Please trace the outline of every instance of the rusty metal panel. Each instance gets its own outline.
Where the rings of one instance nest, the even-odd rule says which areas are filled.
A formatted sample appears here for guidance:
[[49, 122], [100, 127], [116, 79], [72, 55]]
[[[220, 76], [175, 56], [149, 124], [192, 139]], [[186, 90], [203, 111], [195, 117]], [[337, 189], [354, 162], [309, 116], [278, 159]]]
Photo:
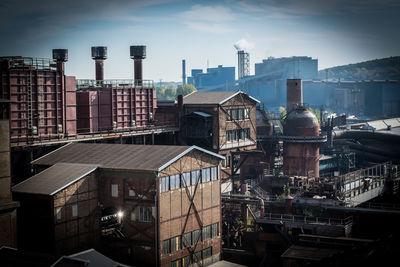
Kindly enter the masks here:
[[[56, 71], [55, 64], [52, 60], [41, 60], [30, 58], [15, 57], [6, 59], [1, 62], [0, 73], [1, 90], [0, 94], [2, 98], [13, 100], [15, 102], [11, 104], [11, 137], [12, 141], [22, 141], [55, 137], [64, 134], [68, 134], [66, 124], [65, 76], [63, 72]], [[74, 134], [74, 123], [72, 117], [68, 125], [71, 132], [70, 134]]]

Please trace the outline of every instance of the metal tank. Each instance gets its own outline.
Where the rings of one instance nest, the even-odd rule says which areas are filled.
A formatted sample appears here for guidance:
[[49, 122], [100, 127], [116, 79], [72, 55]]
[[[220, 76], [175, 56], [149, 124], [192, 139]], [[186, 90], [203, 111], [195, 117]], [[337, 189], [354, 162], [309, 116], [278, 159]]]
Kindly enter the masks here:
[[326, 141], [326, 137], [319, 136], [319, 130], [320, 128], [319, 123], [315, 115], [301, 105], [300, 106], [288, 113], [284, 123], [283, 140], [284, 140], [283, 147], [283, 171], [285, 175], [294, 175], [314, 177], [319, 177], [319, 149], [320, 143]]
[[95, 78], [97, 81], [101, 81], [104, 80], [104, 60], [107, 59], [107, 47], [103, 46], [94, 46], [96, 47], [91, 47], [91, 51], [92, 59], [96, 60], [95, 61]]

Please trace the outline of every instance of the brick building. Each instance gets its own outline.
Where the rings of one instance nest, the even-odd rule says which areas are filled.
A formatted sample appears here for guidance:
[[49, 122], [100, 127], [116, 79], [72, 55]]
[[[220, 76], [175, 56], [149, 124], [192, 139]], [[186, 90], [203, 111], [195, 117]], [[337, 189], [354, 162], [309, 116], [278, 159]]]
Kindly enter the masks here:
[[[205, 265], [219, 260], [221, 249], [221, 214], [219, 164], [224, 157], [195, 146], [156, 146], [76, 143], [69, 144], [32, 162], [36, 169], [47, 169], [13, 188], [14, 193], [22, 203], [22, 208], [35, 205], [35, 209], [44, 213], [39, 218], [46, 218], [49, 228], [38, 230], [43, 236], [60, 241], [55, 247], [44, 247], [56, 253], [64, 253], [89, 247], [86, 237], [95, 236], [89, 240], [96, 245], [96, 237], [101, 238], [108, 246], [103, 247], [111, 256], [116, 249], [120, 258], [129, 263], [166, 266], [186, 266], [193, 261]], [[47, 202], [32, 202], [35, 187], [46, 189]], [[74, 167], [74, 175], [58, 170], [58, 174], [49, 174], [53, 169]], [[29, 231], [30, 221], [24, 220], [20, 223], [22, 231]], [[86, 168], [91, 172], [82, 171], [78, 173], [78, 168]], [[27, 242], [28, 247], [34, 245]], [[69, 177], [60, 178], [64, 175]]]
[[260, 101], [240, 91], [235, 92], [195, 92], [183, 97], [182, 128], [181, 126], [182, 135], [187, 144], [200, 146], [213, 151], [225, 157], [221, 174], [224, 179], [230, 177], [238, 172], [238, 167], [239, 157], [234, 156], [235, 152], [256, 149], [257, 145], [256, 141], [256, 105]]

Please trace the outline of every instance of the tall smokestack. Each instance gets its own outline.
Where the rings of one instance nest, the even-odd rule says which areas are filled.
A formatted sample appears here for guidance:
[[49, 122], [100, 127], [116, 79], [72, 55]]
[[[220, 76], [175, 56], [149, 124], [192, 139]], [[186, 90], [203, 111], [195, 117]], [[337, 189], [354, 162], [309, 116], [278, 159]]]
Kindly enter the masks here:
[[68, 50], [66, 49], [53, 49], [52, 52], [52, 56], [55, 61], [56, 59], [57, 65], [57, 71], [64, 73], [65, 72], [65, 68], [64, 63], [68, 61]]
[[297, 107], [302, 105], [303, 103], [302, 83], [302, 79], [287, 79], [287, 97], [286, 112], [288, 113]]
[[249, 68], [250, 66], [249, 57], [249, 53], [248, 53], [243, 50], [238, 50], [237, 55], [238, 53], [238, 78], [239, 80], [246, 76], [249, 76], [250, 74]]
[[95, 61], [95, 79], [98, 81], [103, 81], [104, 79], [104, 60], [107, 59], [107, 47], [103, 46], [94, 46], [96, 47], [91, 47], [91, 51], [92, 57]]
[[186, 62], [184, 58], [182, 61], [182, 83], [183, 85], [186, 84]]
[[141, 45], [139, 46], [130, 46], [130, 56], [134, 61], [134, 75], [135, 83], [138, 85], [142, 85], [143, 78], [142, 65], [142, 60], [146, 58], [146, 46]]

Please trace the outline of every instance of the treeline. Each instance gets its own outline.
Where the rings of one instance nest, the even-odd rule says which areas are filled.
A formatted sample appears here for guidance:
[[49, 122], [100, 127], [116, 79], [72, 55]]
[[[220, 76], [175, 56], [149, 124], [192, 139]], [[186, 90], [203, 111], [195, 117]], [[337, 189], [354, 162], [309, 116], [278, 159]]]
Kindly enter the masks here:
[[177, 96], [178, 95], [183, 94], [181, 95], [186, 95], [192, 92], [197, 90], [193, 85], [189, 84], [184, 84], [186, 85], [181, 85], [176, 89], [175, 89], [171, 87], [155, 87], [156, 92], [157, 96], [157, 100], [175, 100]]
[[326, 71], [328, 71], [328, 79], [356, 80], [400, 80], [400, 57], [400, 56], [373, 60], [359, 63], [340, 66], [320, 70], [318, 74], [320, 79], [326, 79]]

